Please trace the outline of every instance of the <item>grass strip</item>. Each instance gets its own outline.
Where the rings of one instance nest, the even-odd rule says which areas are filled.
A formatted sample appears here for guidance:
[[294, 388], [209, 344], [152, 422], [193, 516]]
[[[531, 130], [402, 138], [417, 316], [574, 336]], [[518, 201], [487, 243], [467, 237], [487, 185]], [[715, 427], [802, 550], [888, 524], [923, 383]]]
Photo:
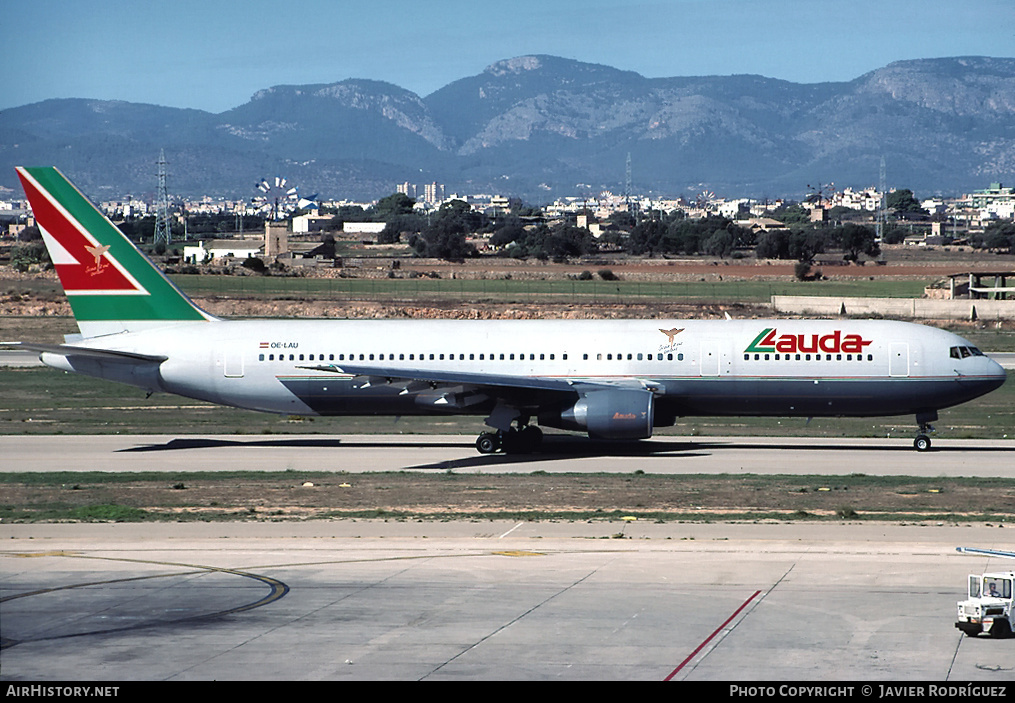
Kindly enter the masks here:
[[528, 474], [479, 474], [444, 472], [387, 472], [358, 474], [288, 471], [208, 473], [195, 472], [121, 473], [100, 472], [22, 473], [0, 474], [4, 497], [0, 517], [5, 522], [102, 521], [116, 522], [253, 520], [274, 521], [317, 519], [458, 520], [620, 520], [624, 518], [658, 522], [862, 520], [866, 521], [1009, 522], [1015, 520], [1015, 479], [1000, 478], [845, 475], [730, 475], [587, 474], [535, 472]]

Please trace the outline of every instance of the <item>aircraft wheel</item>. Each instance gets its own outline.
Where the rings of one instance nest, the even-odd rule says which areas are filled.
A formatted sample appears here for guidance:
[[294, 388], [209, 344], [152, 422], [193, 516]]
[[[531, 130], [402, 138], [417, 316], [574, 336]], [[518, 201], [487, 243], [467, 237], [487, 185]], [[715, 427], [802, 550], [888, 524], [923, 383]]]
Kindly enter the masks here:
[[477, 437], [476, 446], [477, 450], [483, 454], [491, 454], [496, 452], [500, 447], [500, 440], [498, 436], [492, 433], [484, 432]]
[[914, 441], [914, 446], [917, 451], [928, 451], [931, 447], [931, 439], [926, 435], [922, 434], [918, 435]]

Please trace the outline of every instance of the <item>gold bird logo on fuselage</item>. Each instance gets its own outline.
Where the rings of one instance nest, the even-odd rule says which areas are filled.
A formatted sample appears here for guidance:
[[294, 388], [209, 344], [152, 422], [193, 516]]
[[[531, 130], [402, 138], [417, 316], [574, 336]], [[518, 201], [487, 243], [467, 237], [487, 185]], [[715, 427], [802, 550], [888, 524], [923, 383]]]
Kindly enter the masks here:
[[675, 337], [680, 333], [684, 331], [684, 328], [674, 328], [669, 330], [663, 329], [658, 330], [666, 335], [668, 340], [668, 345], [671, 346], [675, 343]]

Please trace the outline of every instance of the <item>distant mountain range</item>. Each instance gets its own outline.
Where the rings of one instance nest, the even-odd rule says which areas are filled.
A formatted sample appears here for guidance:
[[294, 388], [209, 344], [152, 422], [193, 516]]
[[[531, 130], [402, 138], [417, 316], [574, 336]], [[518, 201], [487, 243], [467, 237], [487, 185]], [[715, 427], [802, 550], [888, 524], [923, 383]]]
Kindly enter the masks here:
[[1015, 58], [962, 57], [897, 62], [848, 82], [799, 84], [751, 75], [649, 79], [632, 72], [550, 56], [526, 56], [498, 62], [476, 76], [460, 79], [424, 98], [391, 84], [356, 78], [328, 85], [278, 86], [257, 92], [249, 102], [221, 114], [116, 101], [59, 98], [0, 112], [0, 184], [19, 191], [14, 165], [57, 165], [95, 200], [155, 191], [158, 151], [166, 150], [172, 194], [251, 197], [258, 179], [282, 174], [308, 195], [373, 199], [392, 193], [398, 183], [444, 183], [448, 192], [483, 192], [521, 197], [534, 205], [561, 196], [624, 190], [628, 153], [635, 192], [692, 196], [707, 188], [720, 196], [803, 197], [809, 185], [834, 181], [838, 187], [878, 185], [880, 158], [886, 159], [889, 186], [910, 188], [919, 196], [960, 194], [999, 181], [1015, 182]]

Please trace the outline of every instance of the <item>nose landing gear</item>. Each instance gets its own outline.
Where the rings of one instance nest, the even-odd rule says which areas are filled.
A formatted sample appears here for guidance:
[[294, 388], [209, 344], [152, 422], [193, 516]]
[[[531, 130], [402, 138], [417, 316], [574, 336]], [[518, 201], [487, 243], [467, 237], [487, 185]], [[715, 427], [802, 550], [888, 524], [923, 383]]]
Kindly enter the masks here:
[[934, 428], [930, 423], [938, 419], [938, 415], [936, 411], [926, 413], [921, 413], [917, 414], [916, 419], [919, 426], [919, 432], [917, 436], [914, 440], [914, 448], [918, 451], [922, 452], [930, 450], [931, 446], [931, 440], [929, 434], [935, 432]]

